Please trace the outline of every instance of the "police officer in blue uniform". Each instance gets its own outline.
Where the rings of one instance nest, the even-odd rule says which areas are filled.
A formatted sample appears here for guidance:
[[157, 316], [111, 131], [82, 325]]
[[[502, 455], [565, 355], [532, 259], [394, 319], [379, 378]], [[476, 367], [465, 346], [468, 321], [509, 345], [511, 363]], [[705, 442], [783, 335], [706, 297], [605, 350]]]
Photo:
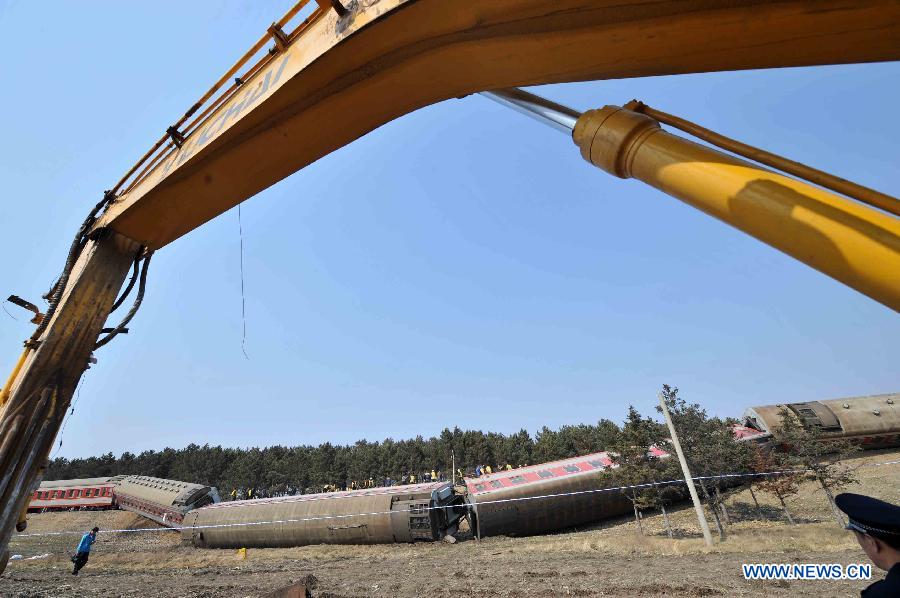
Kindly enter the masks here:
[[849, 518], [847, 529], [853, 531], [860, 545], [874, 565], [888, 572], [885, 579], [872, 584], [860, 593], [863, 598], [873, 598], [900, 597], [900, 507], [874, 498], [852, 493], [843, 493], [835, 497], [836, 504]]

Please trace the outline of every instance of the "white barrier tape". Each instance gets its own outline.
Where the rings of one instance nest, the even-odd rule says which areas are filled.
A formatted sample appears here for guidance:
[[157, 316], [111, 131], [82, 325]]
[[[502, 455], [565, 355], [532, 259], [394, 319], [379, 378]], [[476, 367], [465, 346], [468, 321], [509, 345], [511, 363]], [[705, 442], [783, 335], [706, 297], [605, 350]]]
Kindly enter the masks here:
[[[405, 509], [377, 512], [317, 516], [313, 517], [253, 522], [243, 522], [194, 526], [101, 530], [100, 533], [123, 533], [156, 532], [242, 527], [343, 519], [355, 517], [367, 517], [436, 510], [448, 508], [447, 506], [429, 506], [413, 509]], [[476, 508], [485, 505], [571, 496], [624, 490], [638, 488], [656, 487], [675, 484], [685, 484], [684, 478], [665, 481], [577, 491], [525, 497], [476, 501]], [[692, 480], [702, 480], [741, 477], [770, 476], [809, 472], [809, 469], [791, 469], [778, 471], [764, 472], [721, 474], [706, 476], [694, 476]], [[62, 531], [58, 532], [46, 532], [27, 534], [16, 534], [14, 538], [42, 537], [84, 534], [84, 531]], [[900, 464], [900, 460], [883, 462], [859, 465], [859, 468]]]

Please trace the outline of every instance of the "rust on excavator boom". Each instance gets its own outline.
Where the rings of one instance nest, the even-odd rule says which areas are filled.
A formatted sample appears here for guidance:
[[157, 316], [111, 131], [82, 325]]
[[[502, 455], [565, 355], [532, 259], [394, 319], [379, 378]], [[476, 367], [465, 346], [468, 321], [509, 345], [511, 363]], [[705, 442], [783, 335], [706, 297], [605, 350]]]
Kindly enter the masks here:
[[154, 249], [165, 245], [285, 177], [385, 123], [426, 105], [483, 90], [536, 84], [726, 70], [879, 61], [900, 59], [900, 5], [896, 0], [806, 0], [802, 1], [716, 0], [632, 1], [590, 0], [360, 0], [343, 18], [333, 11], [324, 12], [225, 103], [217, 108], [141, 181], [115, 201], [98, 223]]

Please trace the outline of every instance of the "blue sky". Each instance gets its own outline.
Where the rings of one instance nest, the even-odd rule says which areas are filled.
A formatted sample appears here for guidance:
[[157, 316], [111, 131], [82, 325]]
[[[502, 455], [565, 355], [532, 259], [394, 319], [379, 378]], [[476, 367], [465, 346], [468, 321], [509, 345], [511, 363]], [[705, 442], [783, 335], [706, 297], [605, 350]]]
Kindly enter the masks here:
[[[58, 454], [68, 457], [205, 443], [244, 446], [427, 436], [453, 426], [505, 432], [624, 417], [628, 403], [650, 413], [660, 384], [671, 383], [718, 415], [739, 415], [747, 405], [900, 390], [900, 320], [894, 312], [746, 236], [635, 181], [617, 180], [584, 163], [570, 139], [479, 96], [445, 101], [392, 122], [245, 202], [243, 216], [248, 361], [242, 355], [238, 222], [234, 209], [155, 255], [144, 305], [127, 335], [98, 351], [99, 364], [87, 372]], [[0, 2], [0, 46], [7, 86], [0, 98], [0, 178], [3, 182], [0, 293], [39, 299], [63, 263], [65, 247], [88, 208], [291, 2], [261, 6], [250, 2], [64, 3]], [[900, 104], [900, 63], [677, 76], [550, 86], [535, 91], [581, 110], [636, 98], [729, 135], [899, 196], [900, 124], [880, 108]], [[0, 370], [10, 370], [31, 327], [22, 311], [8, 305], [17, 321], [0, 312]]]

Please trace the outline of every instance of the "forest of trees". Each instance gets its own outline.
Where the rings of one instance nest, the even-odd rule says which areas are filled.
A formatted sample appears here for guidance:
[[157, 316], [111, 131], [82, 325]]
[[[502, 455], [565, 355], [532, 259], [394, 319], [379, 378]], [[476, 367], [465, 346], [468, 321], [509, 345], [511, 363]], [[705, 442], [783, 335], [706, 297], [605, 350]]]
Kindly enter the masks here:
[[245, 449], [193, 444], [181, 449], [166, 448], [160, 451], [145, 451], [137, 455], [127, 452], [118, 457], [110, 453], [97, 457], [75, 459], [55, 458], [50, 464], [44, 479], [66, 479], [110, 476], [124, 474], [145, 475], [216, 486], [225, 499], [234, 488], [241, 495], [265, 496], [316, 490], [321, 491], [325, 486], [346, 487], [350, 482], [372, 479], [381, 486], [387, 478], [396, 483], [411, 474], [421, 477], [423, 472], [441, 471], [448, 480], [452, 473], [452, 454], [457, 468], [471, 474], [476, 465], [504, 466], [508, 463], [514, 467], [591, 453], [608, 448], [617, 438], [621, 428], [611, 420], [601, 420], [598, 424], [566, 426], [554, 431], [544, 426], [534, 437], [524, 429], [510, 435], [488, 432], [454, 429], [444, 429], [438, 437], [372, 442], [361, 440], [351, 445], [281, 446]]

